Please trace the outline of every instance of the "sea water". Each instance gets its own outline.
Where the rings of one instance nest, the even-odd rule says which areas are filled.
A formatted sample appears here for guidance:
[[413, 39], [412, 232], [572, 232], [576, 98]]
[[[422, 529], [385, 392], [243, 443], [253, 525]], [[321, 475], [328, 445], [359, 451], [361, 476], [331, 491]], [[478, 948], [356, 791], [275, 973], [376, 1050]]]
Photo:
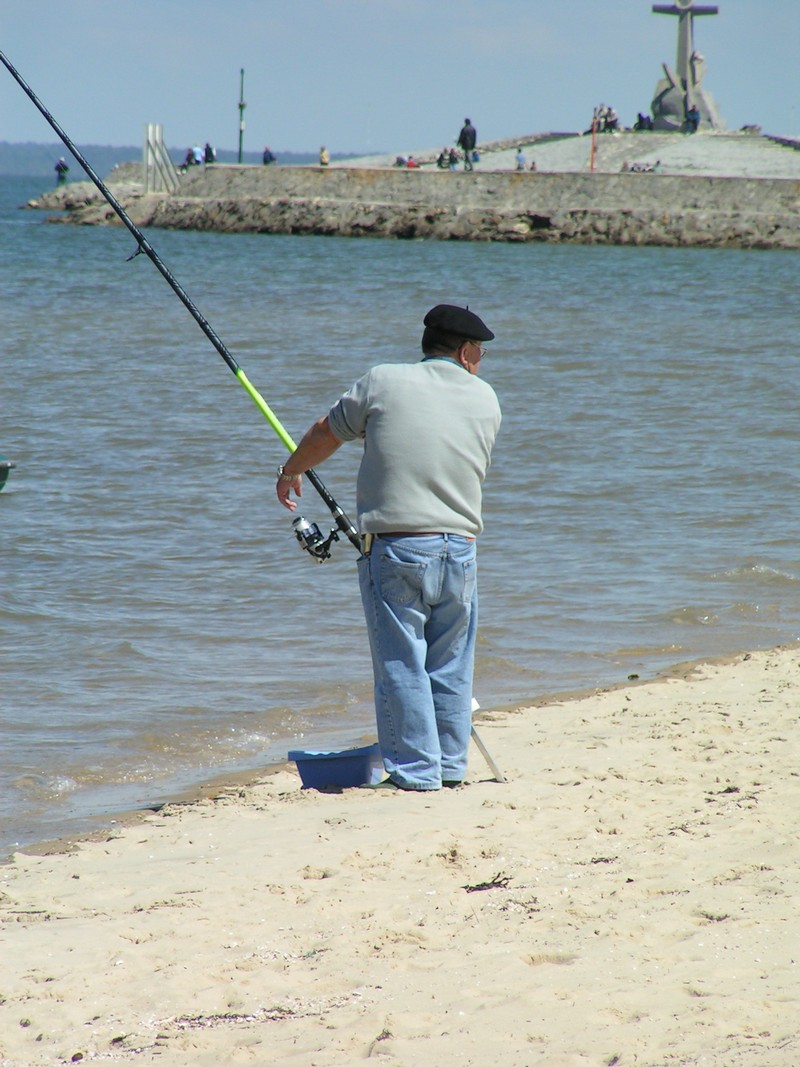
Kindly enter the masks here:
[[[798, 520], [798, 253], [377, 240], [150, 231], [151, 244], [295, 439], [375, 362], [417, 360], [424, 312], [438, 301], [469, 304], [497, 333], [480, 371], [501, 397], [503, 422], [486, 488], [479, 562], [481, 601], [475, 694], [483, 708], [525, 704], [544, 695], [655, 676], [675, 663], [797, 640], [800, 627]], [[41, 179], [0, 178], [0, 279], [3, 364], [0, 385], [0, 451], [16, 464], [0, 497], [0, 856], [17, 846], [85, 830], [125, 810], [152, 805], [219, 775], [262, 771], [297, 747], [346, 747], [374, 739], [370, 667], [357, 587], [355, 549], [343, 538], [322, 567], [301, 550], [274, 495], [275, 469], [287, 450], [157, 270], [125, 229], [60, 226], [18, 206], [41, 191]], [[336, 500], [352, 515], [359, 446], [350, 443], [317, 471]], [[301, 512], [328, 532], [330, 514], [311, 486], [306, 484]]]

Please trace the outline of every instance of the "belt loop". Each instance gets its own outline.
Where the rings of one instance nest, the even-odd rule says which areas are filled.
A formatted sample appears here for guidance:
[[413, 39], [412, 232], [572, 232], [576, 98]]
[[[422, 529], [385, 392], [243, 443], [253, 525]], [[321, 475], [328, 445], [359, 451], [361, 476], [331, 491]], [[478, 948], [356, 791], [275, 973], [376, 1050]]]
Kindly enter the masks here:
[[361, 535], [361, 547], [362, 555], [369, 556], [372, 548], [374, 537], [373, 533], [366, 533]]

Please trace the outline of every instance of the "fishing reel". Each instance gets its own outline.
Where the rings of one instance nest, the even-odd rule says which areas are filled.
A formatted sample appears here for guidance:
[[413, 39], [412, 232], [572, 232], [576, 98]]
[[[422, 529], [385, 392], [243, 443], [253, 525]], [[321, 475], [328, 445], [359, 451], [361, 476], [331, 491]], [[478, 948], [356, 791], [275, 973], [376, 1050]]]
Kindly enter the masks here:
[[296, 537], [301, 547], [308, 552], [318, 563], [322, 563], [331, 557], [330, 547], [334, 541], [339, 541], [338, 529], [333, 528], [328, 536], [324, 537], [318, 525], [307, 520], [301, 516], [292, 520], [292, 526]]

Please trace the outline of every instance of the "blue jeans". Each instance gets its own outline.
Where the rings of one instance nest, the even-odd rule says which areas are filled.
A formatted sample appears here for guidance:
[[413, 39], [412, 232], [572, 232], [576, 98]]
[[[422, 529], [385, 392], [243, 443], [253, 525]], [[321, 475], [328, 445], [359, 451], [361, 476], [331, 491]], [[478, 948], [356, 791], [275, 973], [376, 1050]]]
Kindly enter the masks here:
[[462, 781], [466, 774], [471, 725], [474, 653], [477, 619], [476, 540], [452, 534], [425, 535], [375, 537], [370, 555], [359, 559], [359, 579], [372, 656], [378, 736], [385, 768], [395, 783], [408, 789], [431, 790], [440, 788], [443, 781]]

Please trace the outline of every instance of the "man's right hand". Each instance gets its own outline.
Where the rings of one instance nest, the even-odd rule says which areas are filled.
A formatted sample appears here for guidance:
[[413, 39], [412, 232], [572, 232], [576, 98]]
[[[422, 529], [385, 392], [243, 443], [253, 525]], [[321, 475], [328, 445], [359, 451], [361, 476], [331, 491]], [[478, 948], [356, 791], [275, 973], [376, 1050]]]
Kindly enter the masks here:
[[280, 466], [276, 486], [276, 495], [281, 504], [290, 511], [295, 511], [298, 503], [290, 498], [290, 494], [293, 489], [295, 494], [298, 498], [302, 496], [302, 475], [298, 474], [290, 477], [283, 473], [283, 468]]

